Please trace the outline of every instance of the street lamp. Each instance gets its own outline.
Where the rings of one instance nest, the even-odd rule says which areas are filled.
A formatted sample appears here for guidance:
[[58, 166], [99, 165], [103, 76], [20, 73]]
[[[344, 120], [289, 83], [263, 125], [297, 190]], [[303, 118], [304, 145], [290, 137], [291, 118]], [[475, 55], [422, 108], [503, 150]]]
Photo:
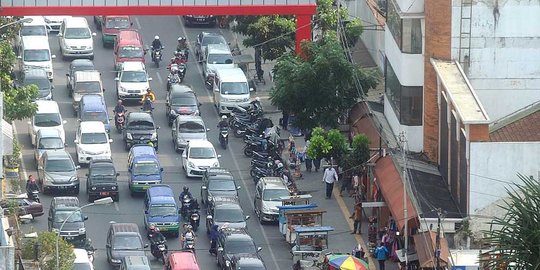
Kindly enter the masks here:
[[56, 239], [56, 269], [58, 270], [60, 269], [59, 264], [59, 244], [60, 234], [63, 228], [66, 223], [71, 217], [73, 215], [77, 212], [84, 208], [96, 205], [105, 205], [110, 204], [114, 202], [112, 198], [110, 197], [106, 197], [104, 198], [98, 199], [93, 202], [82, 206], [71, 212], [69, 216], [63, 221], [59, 229], [57, 238]]
[[1, 24], [0, 29], [2, 29], [8, 26], [21, 23], [30, 23], [34, 20], [32, 18], [26, 17], [28, 18], [24, 18], [16, 21], [13, 21], [4, 25], [2, 25]]

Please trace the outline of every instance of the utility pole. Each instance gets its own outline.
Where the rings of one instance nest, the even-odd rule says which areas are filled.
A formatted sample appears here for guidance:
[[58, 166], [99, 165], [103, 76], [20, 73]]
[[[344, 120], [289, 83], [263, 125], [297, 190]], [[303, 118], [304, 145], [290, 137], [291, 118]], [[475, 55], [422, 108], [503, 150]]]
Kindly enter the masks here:
[[402, 131], [400, 134], [400, 141], [402, 156], [402, 166], [403, 188], [403, 196], [404, 218], [405, 223], [404, 228], [404, 244], [403, 255], [405, 259], [405, 269], [409, 268], [408, 267], [408, 242], [409, 238], [408, 231], [408, 217], [407, 196], [408, 178], [406, 164], [406, 156], [405, 149], [406, 139], [405, 132]]
[[435, 257], [436, 259], [436, 269], [438, 270], [442, 269], [440, 267], [440, 259], [441, 251], [440, 242], [441, 224], [441, 218], [442, 212], [440, 208], [437, 209], [438, 219], [438, 223], [436, 239]]

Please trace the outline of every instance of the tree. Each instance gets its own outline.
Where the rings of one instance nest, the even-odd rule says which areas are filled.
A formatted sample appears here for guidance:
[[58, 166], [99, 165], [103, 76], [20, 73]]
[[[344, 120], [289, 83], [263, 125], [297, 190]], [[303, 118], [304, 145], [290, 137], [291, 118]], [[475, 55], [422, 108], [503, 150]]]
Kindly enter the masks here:
[[359, 173], [360, 170], [359, 166], [363, 164], [369, 160], [370, 156], [369, 144], [370, 144], [369, 138], [364, 134], [358, 134], [353, 137], [351, 145], [351, 150], [347, 153], [345, 158], [348, 168], [352, 169], [355, 172]]
[[504, 269], [511, 264], [513, 269], [540, 269], [540, 230], [537, 228], [540, 223], [540, 184], [537, 180], [518, 174], [521, 184], [515, 184], [506, 190], [508, 198], [499, 207], [507, 213], [503, 216], [494, 218], [491, 223], [491, 229], [488, 231], [484, 231], [485, 236], [483, 240], [488, 243], [491, 248], [487, 253], [487, 256], [481, 260], [485, 263], [488, 269]]
[[[294, 125], [302, 129], [310, 129], [317, 126], [336, 127], [338, 118], [345, 112], [350, 109], [367, 90], [376, 86], [379, 80], [377, 71], [373, 69], [364, 69], [351, 63], [345, 58], [343, 49], [335, 37], [327, 36], [321, 42], [313, 43], [308, 42], [304, 43], [303, 53], [302, 57], [291, 54], [286, 54], [279, 58], [274, 69], [274, 79], [275, 85], [270, 95], [272, 104], [295, 115], [295, 121]], [[363, 94], [356, 87], [356, 78], [358, 78], [364, 92]]]
[[[23, 245], [23, 258], [30, 259], [34, 259], [37, 257], [41, 269], [46, 270], [56, 270], [56, 242], [58, 237], [58, 233], [45, 231], [43, 232], [39, 232], [37, 238], [27, 240]], [[59, 239], [59, 270], [73, 270], [75, 256], [73, 250], [73, 246], [62, 238]], [[37, 249], [37, 255], [36, 252], [36, 247]]]

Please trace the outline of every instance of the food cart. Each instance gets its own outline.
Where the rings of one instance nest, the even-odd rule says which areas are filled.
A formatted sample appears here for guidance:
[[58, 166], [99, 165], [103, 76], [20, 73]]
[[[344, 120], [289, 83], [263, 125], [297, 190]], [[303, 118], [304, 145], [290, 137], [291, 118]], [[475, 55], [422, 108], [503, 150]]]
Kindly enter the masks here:
[[286, 241], [292, 245], [295, 241], [296, 234], [294, 229], [298, 226], [307, 227], [311, 227], [322, 226], [323, 214], [327, 211], [323, 210], [311, 209], [304, 210], [298, 210], [285, 212], [285, 217], [287, 221], [286, 230]]
[[310, 204], [310, 201], [312, 197], [312, 195], [308, 194], [304, 194], [302, 195], [295, 195], [280, 197], [283, 206], [292, 205], [301, 205]]
[[297, 205], [288, 205], [276, 206], [279, 210], [279, 216], [278, 220], [279, 222], [279, 229], [282, 235], [286, 237], [287, 227], [287, 219], [285, 215], [288, 211], [308, 210], [316, 208], [318, 206], [315, 204], [301, 204]]
[[335, 229], [329, 226], [314, 226], [310, 227], [302, 226], [295, 226], [294, 230], [295, 234], [295, 238], [294, 245], [291, 250], [293, 258], [293, 264], [299, 264], [303, 266], [314, 266], [323, 252], [328, 249], [328, 239], [329, 233]]

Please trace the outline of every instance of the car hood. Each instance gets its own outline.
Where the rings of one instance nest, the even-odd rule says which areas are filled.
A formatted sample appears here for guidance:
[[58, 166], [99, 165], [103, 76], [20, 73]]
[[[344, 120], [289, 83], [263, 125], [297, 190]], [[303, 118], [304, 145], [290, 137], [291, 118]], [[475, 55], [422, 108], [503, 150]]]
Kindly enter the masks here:
[[[85, 226], [84, 222], [66, 222], [62, 229], [62, 232], [71, 232], [76, 231], [78, 232], [80, 228], [84, 228]], [[61, 227], [62, 223], [63, 222], [54, 222], [53, 224], [53, 228], [59, 229]]]
[[77, 144], [78, 148], [88, 153], [89, 154], [101, 154], [105, 152], [110, 152], [111, 150], [110, 145], [109, 143], [105, 143], [103, 144]]
[[207, 159], [196, 159], [190, 158], [189, 161], [191, 161], [195, 166], [202, 167], [212, 167], [218, 160], [217, 158]]
[[67, 46], [81, 48], [83, 47], [88, 48], [92, 48], [93, 46], [93, 39], [91, 38], [87, 38], [89, 39], [64, 39], [65, 45]]
[[156, 222], [179, 222], [179, 215], [163, 216], [157, 216], [145, 215], [147, 222], [151, 223]]
[[139, 129], [127, 127], [126, 131], [127, 133], [131, 133], [133, 137], [133, 135], [152, 135], [152, 134], [157, 131], [154, 129]]
[[180, 138], [186, 140], [186, 141], [193, 140], [206, 140], [207, 138], [207, 137], [206, 133], [178, 133]]
[[135, 90], [144, 91], [149, 88], [149, 83], [147, 82], [122, 82], [119, 85], [127, 90]]
[[235, 197], [237, 196], [237, 192], [236, 190], [226, 191], [219, 190], [215, 191], [209, 190], [208, 193], [209, 196], [216, 197]]
[[277, 213], [279, 212], [279, 209], [276, 207], [282, 205], [282, 202], [280, 201], [262, 201], [263, 205], [271, 209], [272, 212]]
[[69, 183], [72, 178], [76, 178], [78, 176], [77, 175], [76, 171], [71, 171], [67, 172], [46, 172], [45, 174], [52, 182], [56, 184], [60, 184]]

